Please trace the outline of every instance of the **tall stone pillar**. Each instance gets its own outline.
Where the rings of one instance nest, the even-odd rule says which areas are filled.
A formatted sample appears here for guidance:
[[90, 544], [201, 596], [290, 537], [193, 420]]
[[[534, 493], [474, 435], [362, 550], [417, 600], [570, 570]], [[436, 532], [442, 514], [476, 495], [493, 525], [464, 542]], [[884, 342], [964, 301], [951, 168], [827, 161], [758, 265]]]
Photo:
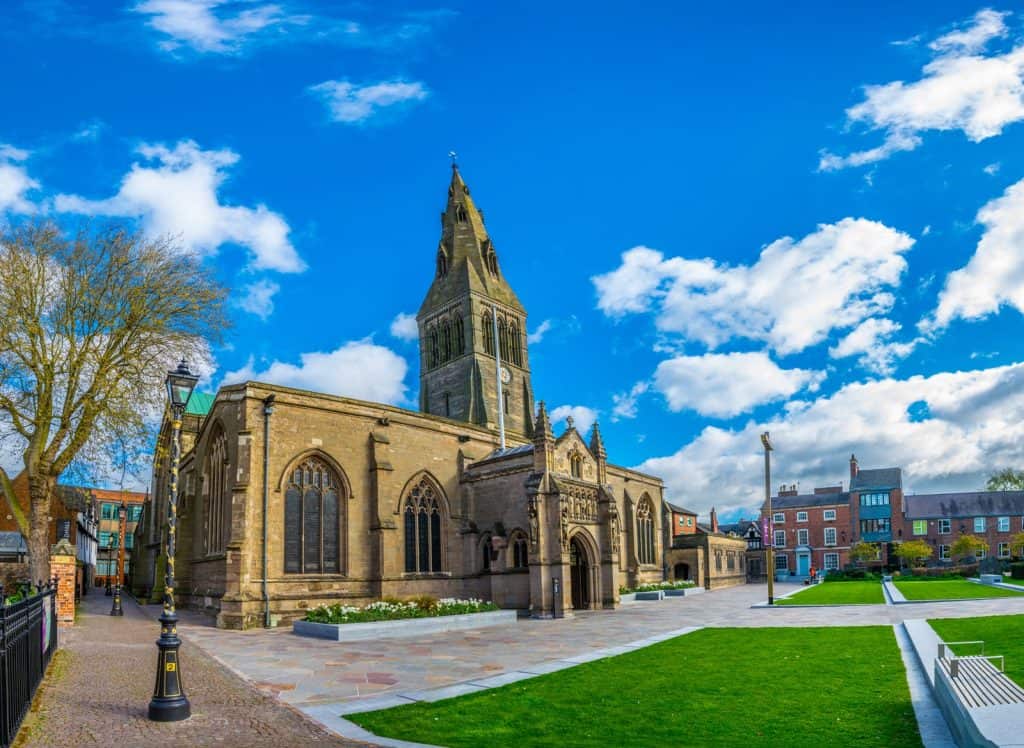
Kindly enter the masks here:
[[57, 581], [57, 591], [56, 600], [58, 624], [62, 626], [73, 626], [75, 610], [76, 560], [76, 551], [67, 539], [62, 539], [52, 547], [50, 561], [52, 574]]

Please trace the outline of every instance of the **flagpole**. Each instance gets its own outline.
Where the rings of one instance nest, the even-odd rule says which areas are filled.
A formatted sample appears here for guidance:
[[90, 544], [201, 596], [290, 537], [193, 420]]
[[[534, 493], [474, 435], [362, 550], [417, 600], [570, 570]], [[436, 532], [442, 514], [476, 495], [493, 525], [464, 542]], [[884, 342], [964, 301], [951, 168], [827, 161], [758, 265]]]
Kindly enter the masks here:
[[506, 442], [504, 416], [504, 410], [503, 387], [501, 376], [501, 367], [500, 342], [498, 335], [498, 331], [497, 312], [496, 305], [492, 304], [492, 313], [493, 335], [495, 343], [496, 372], [498, 421], [500, 438], [500, 449], [505, 450], [506, 446]]

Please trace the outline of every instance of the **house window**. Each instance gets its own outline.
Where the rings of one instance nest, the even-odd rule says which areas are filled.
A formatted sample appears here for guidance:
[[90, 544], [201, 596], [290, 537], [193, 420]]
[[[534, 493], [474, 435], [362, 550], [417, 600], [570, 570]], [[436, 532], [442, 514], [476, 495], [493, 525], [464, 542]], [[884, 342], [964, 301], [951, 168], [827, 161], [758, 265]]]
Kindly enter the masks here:
[[824, 569], [827, 571], [839, 569], [839, 553], [824, 553]]
[[1007, 516], [1003, 517], [998, 517], [998, 532], [1010, 532], [1010, 517]]
[[692, 517], [688, 517], [686, 521], [687, 526], [688, 526], [692, 527], [694, 523], [694, 518]]
[[404, 516], [405, 546], [405, 572], [432, 573], [442, 571], [442, 525], [441, 506], [435, 489], [426, 479], [422, 479], [410, 492], [405, 501]]
[[116, 518], [115, 504], [110, 503], [103, 503], [101, 509], [101, 519], [112, 519]]
[[882, 518], [878, 519], [874, 519], [860, 520], [860, 531], [862, 535], [870, 533], [886, 533], [891, 531], [891, 522], [889, 518]]
[[733, 553], [729, 552], [727, 556], [727, 570], [735, 570], [735, 557]]
[[775, 556], [775, 569], [778, 571], [788, 571], [788, 556], [784, 554], [780, 554]]
[[127, 521], [132, 522], [138, 522], [141, 516], [142, 510], [142, 504], [130, 506], [128, 510]]
[[654, 530], [653, 519], [653, 507], [650, 499], [645, 495], [641, 500], [637, 512], [637, 531], [639, 558], [640, 564], [655, 564]]
[[785, 530], [774, 530], [774, 547], [779, 548], [785, 547], [786, 543]]
[[808, 513], [805, 511], [798, 511], [796, 516], [797, 522], [808, 522]]
[[951, 530], [951, 519], [938, 519], [938, 532], [941, 534], [950, 534]]
[[528, 568], [528, 547], [526, 537], [520, 532], [513, 536], [512, 547], [513, 562], [512, 565], [514, 569], [524, 569]]
[[860, 494], [860, 506], [886, 506], [890, 504], [890, 496], [888, 492], [880, 492], [878, 493], [866, 493]]
[[832, 509], [827, 509], [823, 511], [823, 521], [835, 521], [836, 517], [836, 510]]
[[316, 457], [309, 457], [293, 470], [285, 494], [285, 573], [340, 573], [340, 519], [339, 482], [332, 469], [322, 460]]
[[942, 560], [948, 560], [951, 558], [950, 551], [950, 546], [944, 544], [939, 546], [939, 558]]
[[974, 520], [974, 532], [985, 532], [986, 528], [986, 521], [985, 517], [975, 517]]
[[836, 528], [832, 527], [827, 527], [824, 531], [824, 544], [827, 546], [834, 546], [837, 544], [836, 537]]
[[809, 531], [806, 529], [799, 529], [797, 533], [797, 541], [798, 545], [809, 545]]
[[126, 534], [125, 539], [125, 549], [132, 549], [134, 545], [134, 534]]
[[1010, 544], [1007, 542], [1000, 542], [998, 546], [998, 558], [1010, 558]]
[[913, 535], [917, 536], [926, 535], [927, 533], [927, 520], [913, 520]]
[[781, 512], [777, 512], [773, 514], [773, 522], [779, 524], [783, 524], [785, 520], [785, 515]]
[[986, 550], [982, 549], [978, 549], [975, 551], [975, 555], [978, 560], [983, 560], [987, 556]]

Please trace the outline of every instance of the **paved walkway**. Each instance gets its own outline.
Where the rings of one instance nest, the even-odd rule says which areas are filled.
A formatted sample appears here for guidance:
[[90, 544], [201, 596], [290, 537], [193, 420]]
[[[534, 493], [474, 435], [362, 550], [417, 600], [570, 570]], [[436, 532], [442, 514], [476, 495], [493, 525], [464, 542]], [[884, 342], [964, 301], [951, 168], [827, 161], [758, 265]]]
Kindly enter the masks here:
[[130, 747], [165, 744], [196, 746], [262, 746], [278, 748], [295, 745], [361, 746], [365, 743], [342, 740], [291, 708], [252, 688], [187, 641], [180, 650], [185, 689], [192, 704], [192, 718], [178, 723], [154, 723], [147, 719], [147, 708], [153, 689], [158, 627], [132, 600], [125, 598], [123, 618], [109, 617], [111, 599], [100, 593], [84, 597], [75, 626], [60, 631], [62, 649], [56, 654], [54, 666], [41, 688], [34, 708], [23, 727], [19, 748], [101, 745]]

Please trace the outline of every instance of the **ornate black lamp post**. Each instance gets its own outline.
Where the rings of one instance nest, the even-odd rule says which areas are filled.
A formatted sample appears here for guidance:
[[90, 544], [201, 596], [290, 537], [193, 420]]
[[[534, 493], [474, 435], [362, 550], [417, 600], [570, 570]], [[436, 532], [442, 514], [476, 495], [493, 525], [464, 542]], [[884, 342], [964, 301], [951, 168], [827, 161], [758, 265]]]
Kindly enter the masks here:
[[111, 616], [123, 616], [122, 600], [121, 599], [122, 565], [121, 561], [123, 557], [124, 550], [123, 529], [126, 512], [126, 503], [122, 501], [118, 510], [119, 515], [118, 536], [118, 549], [117, 558], [115, 562], [115, 571], [117, 575], [117, 580], [115, 584], [114, 590], [112, 607], [110, 613]]
[[190, 372], [183, 359], [176, 370], [169, 372], [166, 381], [172, 416], [171, 460], [167, 518], [165, 589], [162, 614], [159, 619], [161, 626], [161, 633], [157, 643], [159, 653], [154, 694], [148, 707], [148, 715], [151, 720], [164, 722], [184, 720], [190, 716], [190, 704], [184, 693], [179, 666], [178, 651], [181, 643], [176, 631], [177, 619], [174, 600], [174, 576], [177, 512], [178, 474], [180, 455], [180, 435], [183, 415], [198, 378]]

